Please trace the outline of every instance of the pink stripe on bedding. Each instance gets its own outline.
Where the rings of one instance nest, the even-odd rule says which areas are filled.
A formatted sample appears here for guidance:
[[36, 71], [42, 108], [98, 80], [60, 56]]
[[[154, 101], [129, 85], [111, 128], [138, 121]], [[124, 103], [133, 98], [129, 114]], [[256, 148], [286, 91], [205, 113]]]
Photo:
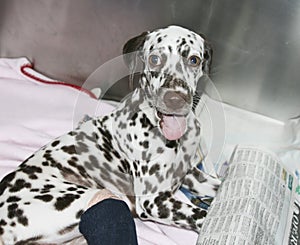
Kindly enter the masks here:
[[41, 76], [34, 74], [35, 72], [33, 69], [33, 65], [29, 63], [27, 64], [22, 65], [20, 69], [23, 74], [29, 78], [30, 78], [38, 82], [55, 85], [62, 85], [76, 89], [84, 92], [88, 94], [92, 98], [97, 99], [97, 97], [92, 92], [81, 87], [76, 85], [60, 81], [50, 80], [43, 78], [41, 78]]

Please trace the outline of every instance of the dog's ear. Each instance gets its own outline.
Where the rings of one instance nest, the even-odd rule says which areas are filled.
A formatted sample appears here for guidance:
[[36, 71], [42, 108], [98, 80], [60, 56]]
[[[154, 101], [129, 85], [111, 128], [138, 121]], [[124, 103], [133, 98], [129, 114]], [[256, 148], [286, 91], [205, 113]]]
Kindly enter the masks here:
[[129, 85], [132, 90], [133, 86], [133, 83], [134, 75], [137, 70], [138, 66], [138, 60], [139, 52], [141, 51], [145, 41], [149, 32], [144, 32], [138, 36], [134, 37], [127, 41], [123, 48], [123, 58], [125, 63], [128, 67], [130, 72], [129, 81]]
[[147, 36], [149, 32], [144, 32], [138, 36], [134, 37], [127, 41], [123, 48], [124, 62], [130, 69], [131, 63], [135, 62], [135, 57], [132, 57], [131, 53], [133, 53], [133, 55], [136, 55], [136, 52], [140, 51], [143, 46]]
[[211, 44], [209, 43], [205, 40], [204, 47], [204, 60], [202, 65], [203, 71], [206, 75], [209, 75], [210, 74], [210, 70], [212, 61], [213, 50]]

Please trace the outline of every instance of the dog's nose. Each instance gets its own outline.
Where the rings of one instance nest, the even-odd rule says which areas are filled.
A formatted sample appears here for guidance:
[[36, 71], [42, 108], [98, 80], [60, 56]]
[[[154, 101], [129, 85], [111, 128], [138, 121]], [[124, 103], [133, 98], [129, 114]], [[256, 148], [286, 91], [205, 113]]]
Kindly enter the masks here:
[[166, 92], [163, 98], [165, 105], [170, 109], [175, 110], [183, 108], [186, 103], [188, 103], [188, 96], [179, 92], [171, 91], [167, 91], [169, 92]]

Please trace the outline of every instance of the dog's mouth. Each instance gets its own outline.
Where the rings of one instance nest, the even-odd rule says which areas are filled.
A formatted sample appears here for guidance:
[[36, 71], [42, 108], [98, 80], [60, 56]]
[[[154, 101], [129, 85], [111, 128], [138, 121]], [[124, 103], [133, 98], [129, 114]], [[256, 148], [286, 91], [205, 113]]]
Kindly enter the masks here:
[[160, 120], [159, 123], [160, 128], [165, 138], [169, 140], [176, 140], [181, 138], [184, 134], [186, 130], [187, 124], [187, 122], [186, 115], [166, 114], [159, 111], [157, 111], [157, 115]]

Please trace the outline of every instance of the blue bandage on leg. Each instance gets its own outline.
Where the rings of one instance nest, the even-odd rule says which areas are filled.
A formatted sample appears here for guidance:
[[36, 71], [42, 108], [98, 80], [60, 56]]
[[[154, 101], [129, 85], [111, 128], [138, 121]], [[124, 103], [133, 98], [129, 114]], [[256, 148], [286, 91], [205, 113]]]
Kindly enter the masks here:
[[81, 219], [79, 226], [80, 231], [83, 235], [87, 241], [89, 245], [137, 245], [137, 239], [135, 225], [133, 218], [129, 209], [127, 205], [124, 201], [113, 199], [106, 199], [89, 208], [86, 212], [82, 214]]

